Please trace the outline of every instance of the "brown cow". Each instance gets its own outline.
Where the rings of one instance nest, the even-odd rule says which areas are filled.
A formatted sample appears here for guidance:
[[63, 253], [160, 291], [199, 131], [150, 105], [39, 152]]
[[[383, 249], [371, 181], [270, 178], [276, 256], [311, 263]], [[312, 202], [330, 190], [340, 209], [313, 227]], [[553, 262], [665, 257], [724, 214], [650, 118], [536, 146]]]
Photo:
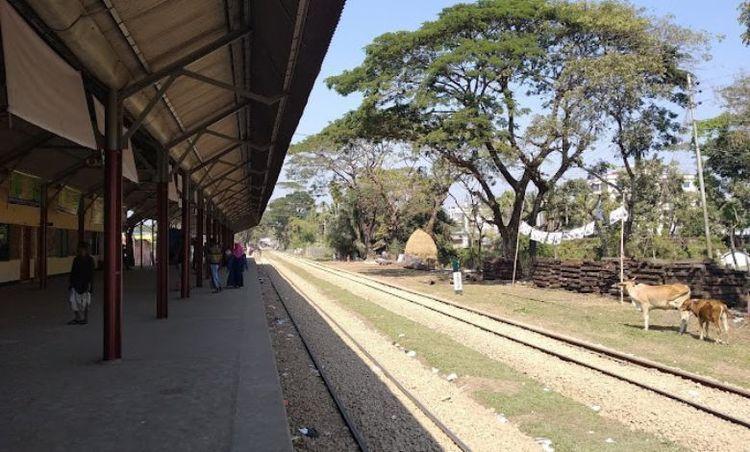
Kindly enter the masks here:
[[716, 343], [727, 343], [721, 340], [722, 331], [728, 340], [728, 310], [726, 304], [719, 300], [709, 299], [692, 299], [684, 302], [680, 309], [681, 311], [681, 319], [680, 334], [683, 334], [687, 328], [687, 322], [691, 314], [695, 315], [699, 322], [700, 340], [708, 339], [708, 329], [709, 323], [713, 323], [718, 331]]

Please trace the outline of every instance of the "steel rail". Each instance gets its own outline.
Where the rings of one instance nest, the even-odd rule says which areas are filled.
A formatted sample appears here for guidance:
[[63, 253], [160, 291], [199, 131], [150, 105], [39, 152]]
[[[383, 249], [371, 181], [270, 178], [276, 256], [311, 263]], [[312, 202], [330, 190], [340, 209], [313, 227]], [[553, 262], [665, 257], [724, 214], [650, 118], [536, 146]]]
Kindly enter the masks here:
[[352, 435], [360, 450], [367, 452], [369, 449], [363, 436], [356, 426], [346, 410], [345, 406], [334, 390], [330, 379], [311, 349], [298, 324], [287, 305], [273, 280], [271, 275], [266, 272], [266, 277], [293, 326], [304, 348], [322, 379], [325, 387], [334, 402], [338, 412]]
[[[405, 387], [378, 361], [336, 321], [332, 318], [314, 301], [304, 294], [304, 292], [294, 283], [277, 270], [277, 274], [299, 294], [306, 302], [312, 306], [324, 317], [340, 331], [359, 351], [379, 369], [388, 380], [392, 383], [428, 418], [447, 436], [451, 439], [458, 448], [464, 452], [470, 452], [471, 448], [467, 445], [441, 421], [421, 402]], [[274, 291], [276, 289], [274, 284]]]
[[[380, 281], [348, 271], [338, 269], [334, 270], [328, 267], [313, 263], [305, 259], [293, 258], [307, 265], [381, 292], [385, 293], [462, 322], [489, 333], [534, 349], [562, 360], [590, 369], [690, 406], [732, 423], [750, 428], [750, 421], [742, 419], [655, 387], [637, 380], [543, 347], [485, 327], [406, 297], [356, 279], [360, 278], [386, 287], [429, 299], [449, 306], [522, 329], [602, 355], [635, 364], [648, 369], [652, 369], [750, 399], [750, 392], [745, 389], [725, 384], [709, 378], [656, 363], [645, 359], [627, 355], [620, 352], [554, 333], [489, 313], [436, 297]], [[342, 276], [341, 273], [355, 276], [356, 278]]]

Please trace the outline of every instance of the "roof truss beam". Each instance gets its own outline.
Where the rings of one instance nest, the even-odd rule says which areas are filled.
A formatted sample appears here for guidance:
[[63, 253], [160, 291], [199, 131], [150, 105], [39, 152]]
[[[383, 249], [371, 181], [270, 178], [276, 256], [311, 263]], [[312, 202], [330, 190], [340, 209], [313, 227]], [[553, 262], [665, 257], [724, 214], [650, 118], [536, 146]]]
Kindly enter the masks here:
[[132, 83], [120, 91], [120, 95], [121, 101], [149, 86], [150, 86], [164, 78], [180, 72], [186, 67], [219, 49], [247, 36], [252, 33], [251, 27], [243, 27], [236, 31], [231, 32], [191, 53], [139, 80]]
[[271, 97], [255, 93], [245, 88], [237, 86], [185, 69], [180, 71], [181, 74], [202, 82], [207, 83], [220, 88], [235, 92], [237, 94], [242, 97], [268, 105], [272, 105], [280, 101], [285, 96], [279, 95]]

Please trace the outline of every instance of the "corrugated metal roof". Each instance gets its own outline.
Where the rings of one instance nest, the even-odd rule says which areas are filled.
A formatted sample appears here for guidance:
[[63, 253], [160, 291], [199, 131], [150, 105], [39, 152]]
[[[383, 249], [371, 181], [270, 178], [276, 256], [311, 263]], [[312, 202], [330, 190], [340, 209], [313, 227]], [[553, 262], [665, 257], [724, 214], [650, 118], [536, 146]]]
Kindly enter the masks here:
[[[64, 8], [59, 11], [47, 10], [49, 3], [41, 0], [28, 0], [28, 5], [21, 5], [20, 11], [29, 5], [67, 46], [83, 68], [102, 85], [115, 83], [124, 86], [166, 67], [228, 33], [250, 27], [251, 34], [217, 50], [190, 64], [185, 68], [200, 75], [268, 97], [286, 96], [272, 105], [254, 102], [210, 127], [213, 134], [201, 133], [196, 141], [185, 141], [170, 149], [172, 160], [181, 162], [183, 169], [195, 168], [238, 140], [248, 139], [259, 145], [272, 145], [266, 151], [249, 146], [241, 146], [192, 176], [194, 184], [201, 181], [209, 198], [232, 187], [245, 188], [240, 204], [231, 195], [219, 205], [238, 230], [257, 224], [275, 185], [286, 152], [301, 115], [340, 16], [345, 0], [83, 0], [77, 18]], [[148, 142], [166, 144], [213, 116], [247, 100], [236, 92], [183, 75], [177, 78], [145, 120], [144, 127], [152, 137]], [[138, 192], [153, 189], [148, 182], [130, 190], [129, 207], [144, 210], [139, 216], [148, 217], [153, 206], [152, 197]], [[131, 118], [137, 117], [146, 102], [158, 91], [153, 85], [125, 103]], [[141, 149], [139, 169], [148, 172], [155, 161], [148, 149]], [[219, 183], [215, 180], [238, 164], [243, 166]], [[86, 30], [76, 30], [81, 25], [89, 25]], [[92, 26], [98, 29], [99, 36], [92, 31]], [[78, 42], [84, 35], [88, 42]], [[93, 43], [97, 35], [102, 42]], [[27, 3], [16, 0], [15, 5]]]

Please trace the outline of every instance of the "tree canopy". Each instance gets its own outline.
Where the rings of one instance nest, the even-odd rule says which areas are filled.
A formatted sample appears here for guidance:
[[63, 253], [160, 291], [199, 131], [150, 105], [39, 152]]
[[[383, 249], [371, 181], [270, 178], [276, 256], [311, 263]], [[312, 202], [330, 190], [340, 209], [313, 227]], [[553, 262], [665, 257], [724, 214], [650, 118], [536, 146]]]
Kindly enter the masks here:
[[[359, 92], [365, 97], [358, 116], [383, 118], [399, 136], [436, 155], [477, 181], [483, 201], [492, 211], [492, 221], [501, 232], [506, 255], [513, 255], [515, 235], [522, 213], [522, 207], [527, 190], [533, 188], [540, 194], [530, 216], [533, 222], [544, 196], [571, 166], [577, 164], [611, 120], [601, 98], [614, 98], [610, 88], [617, 86], [621, 104], [637, 104], [644, 91], [643, 81], [674, 85], [680, 78], [681, 47], [688, 33], [662, 21], [655, 21], [628, 4], [615, 1], [589, 2], [564, 2], [540, 0], [484, 0], [471, 4], [461, 4], [442, 10], [437, 20], [423, 24], [418, 30], [387, 33], [377, 38], [366, 49], [365, 63], [326, 81], [341, 94]], [[505, 212], [496, 199], [506, 186], [516, 193], [511, 211]]]

